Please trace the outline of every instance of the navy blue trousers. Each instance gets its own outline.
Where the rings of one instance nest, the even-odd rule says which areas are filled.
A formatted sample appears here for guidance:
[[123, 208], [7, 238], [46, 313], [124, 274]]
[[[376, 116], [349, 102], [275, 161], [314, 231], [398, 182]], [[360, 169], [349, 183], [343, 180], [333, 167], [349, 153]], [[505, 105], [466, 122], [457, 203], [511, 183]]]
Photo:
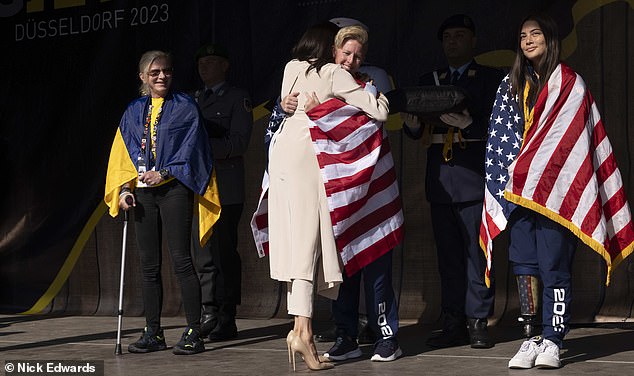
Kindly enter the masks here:
[[451, 313], [452, 317], [486, 318], [492, 314], [494, 301], [494, 284], [493, 273], [491, 279], [491, 288], [487, 288], [484, 277], [486, 266], [486, 259], [482, 250], [479, 245], [479, 230], [483, 206], [481, 201], [463, 203], [445, 204], [431, 203], [431, 209], [432, 223], [437, 252], [439, 274], [441, 279], [441, 306], [444, 313]]
[[343, 282], [340, 286], [338, 298], [332, 303], [332, 310], [339, 335], [344, 334], [353, 338], [358, 338], [358, 324], [360, 287], [361, 279], [364, 280], [365, 297], [368, 320], [374, 333], [381, 339], [389, 339], [396, 336], [399, 323], [397, 306], [392, 285], [392, 250], [364, 268], [350, 278], [344, 272]]
[[571, 275], [573, 259], [577, 244], [577, 237], [566, 228], [542, 215], [522, 207], [517, 207], [509, 218], [510, 239], [509, 252], [509, 258], [513, 266], [514, 275], [528, 275], [539, 276], [543, 284], [542, 305], [543, 337], [552, 341], [562, 348], [564, 336], [569, 330], [571, 294]]
[[211, 237], [205, 246], [201, 248], [199, 240], [198, 217], [194, 216], [196, 220], [192, 229], [192, 258], [200, 281], [203, 310], [204, 313], [225, 315], [229, 320], [235, 318], [237, 305], [241, 304], [241, 258], [237, 250], [238, 242], [238, 225], [243, 209], [243, 204], [222, 205], [222, 211], [218, 220], [214, 225]]

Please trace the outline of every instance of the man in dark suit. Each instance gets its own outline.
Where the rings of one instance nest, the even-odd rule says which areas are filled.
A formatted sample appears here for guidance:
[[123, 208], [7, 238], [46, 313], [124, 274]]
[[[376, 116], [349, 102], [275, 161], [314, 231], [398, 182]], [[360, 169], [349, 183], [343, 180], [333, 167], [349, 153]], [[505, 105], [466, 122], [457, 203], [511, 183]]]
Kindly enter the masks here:
[[229, 85], [225, 80], [230, 63], [227, 51], [223, 46], [216, 44], [202, 46], [196, 53], [198, 72], [205, 86], [193, 94], [202, 112], [213, 153], [215, 170], [222, 209], [220, 217], [213, 228], [213, 234], [203, 249], [198, 240], [198, 226], [193, 226], [193, 259], [201, 284], [202, 301], [201, 336], [209, 336], [210, 340], [225, 340], [237, 337], [237, 329], [235, 321], [236, 307], [241, 302], [241, 259], [237, 250], [238, 224], [242, 213], [245, 193], [244, 181], [245, 170], [243, 156], [247, 149], [252, 129], [252, 118], [250, 97], [247, 91]]
[[493, 312], [494, 292], [493, 286], [489, 289], [484, 283], [485, 257], [479, 246], [479, 230], [484, 194], [484, 159], [489, 118], [497, 87], [503, 76], [502, 71], [477, 64], [473, 59], [476, 40], [474, 23], [468, 16], [459, 14], [450, 17], [443, 22], [438, 31], [449, 66], [423, 75], [420, 79], [419, 85], [454, 85], [465, 89], [470, 97], [465, 109], [460, 112], [442, 114], [438, 119], [421, 121], [412, 115], [405, 116], [404, 133], [415, 139], [425, 136], [430, 144], [427, 155], [426, 180], [426, 198], [430, 202], [432, 223], [437, 250], [439, 272], [441, 279], [441, 299], [443, 326], [441, 333], [428, 339], [428, 346], [437, 348], [455, 346], [470, 343], [472, 348], [488, 348], [494, 346], [488, 335], [487, 318]]

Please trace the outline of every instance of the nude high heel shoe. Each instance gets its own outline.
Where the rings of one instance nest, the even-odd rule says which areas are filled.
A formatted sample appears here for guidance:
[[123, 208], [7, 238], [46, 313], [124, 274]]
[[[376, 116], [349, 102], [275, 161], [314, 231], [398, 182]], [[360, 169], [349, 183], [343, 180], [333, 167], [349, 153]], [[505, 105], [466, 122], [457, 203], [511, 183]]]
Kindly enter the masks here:
[[[286, 340], [288, 351], [288, 360], [289, 364], [292, 363], [291, 343], [296, 336], [296, 335], [293, 329], [291, 329], [288, 334]], [[333, 361], [330, 358], [320, 355], [319, 354], [318, 358], [320, 362], [325, 363], [329, 363]]]
[[300, 353], [304, 361], [307, 365], [309, 369], [316, 371], [320, 370], [324, 370], [334, 368], [334, 366], [332, 363], [328, 363], [320, 362], [318, 358], [315, 357], [311, 350], [310, 345], [308, 345], [301, 340], [301, 338], [293, 333], [294, 337], [290, 343], [290, 347], [289, 348], [292, 354], [292, 358], [293, 370], [296, 371], [295, 353]]
[[288, 351], [288, 360], [289, 364], [292, 363], [291, 343], [295, 338], [296, 337], [295, 333], [293, 329], [291, 329], [288, 334], [286, 340]]

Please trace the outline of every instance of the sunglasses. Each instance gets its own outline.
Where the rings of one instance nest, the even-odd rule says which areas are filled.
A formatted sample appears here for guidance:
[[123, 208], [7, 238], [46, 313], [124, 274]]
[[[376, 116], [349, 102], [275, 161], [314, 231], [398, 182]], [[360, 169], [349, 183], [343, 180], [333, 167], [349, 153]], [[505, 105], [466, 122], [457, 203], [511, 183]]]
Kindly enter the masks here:
[[173, 73], [173, 68], [169, 67], [170, 68], [158, 69], [154, 69], [147, 72], [148, 76], [153, 77], [158, 77], [162, 71], [165, 76], [171, 76]]

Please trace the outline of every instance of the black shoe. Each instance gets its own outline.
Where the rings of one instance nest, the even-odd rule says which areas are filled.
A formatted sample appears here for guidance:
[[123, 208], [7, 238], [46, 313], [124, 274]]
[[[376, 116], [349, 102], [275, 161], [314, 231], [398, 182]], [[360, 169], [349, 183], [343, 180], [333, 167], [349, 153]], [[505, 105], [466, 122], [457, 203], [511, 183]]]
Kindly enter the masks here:
[[361, 356], [362, 352], [358, 345], [357, 341], [348, 336], [339, 336], [336, 340], [334, 345], [325, 354], [324, 352], [324, 357], [330, 360], [335, 361], [340, 361], [348, 359], [357, 358]]
[[494, 342], [490, 339], [487, 326], [488, 322], [486, 318], [467, 318], [468, 325], [468, 329], [470, 340], [471, 348], [490, 348], [494, 346]]
[[394, 337], [389, 339], [382, 339], [378, 341], [375, 345], [374, 353], [370, 360], [380, 362], [389, 362], [397, 359], [402, 355], [402, 351], [398, 344], [397, 340]]
[[358, 338], [358, 344], [373, 344], [377, 341], [377, 337], [368, 323], [367, 320], [359, 320], [359, 326], [360, 326]]
[[537, 315], [525, 314], [527, 315], [522, 315], [518, 317], [518, 321], [522, 324], [522, 333], [525, 338], [531, 338], [539, 335], [542, 333], [542, 329], [541, 324], [537, 318]]
[[203, 338], [208, 336], [217, 325], [218, 321], [215, 314], [207, 313], [203, 313], [201, 317], [200, 324], [200, 337]]
[[443, 348], [466, 345], [470, 343], [470, 340], [466, 326], [458, 325], [451, 328], [445, 329], [440, 333], [436, 335], [429, 338], [426, 342], [427, 346], [434, 348]]
[[164, 335], [162, 329], [159, 329], [156, 335], [154, 334], [146, 327], [144, 329], [140, 339], [133, 343], [128, 345], [128, 351], [131, 353], [145, 353], [164, 350], [167, 348]]
[[191, 328], [187, 328], [183, 334], [180, 341], [175, 345], [173, 349], [173, 353], [177, 355], [190, 355], [202, 352], [205, 350], [204, 343], [200, 336], [200, 333], [196, 330]]
[[209, 339], [212, 341], [223, 341], [232, 339], [236, 338], [238, 333], [236, 324], [234, 319], [229, 321], [219, 322], [218, 324], [211, 332], [209, 335]]
[[315, 335], [314, 338], [316, 342], [331, 342], [335, 341], [337, 337], [336, 332], [336, 326], [333, 326], [327, 330], [322, 332]]

